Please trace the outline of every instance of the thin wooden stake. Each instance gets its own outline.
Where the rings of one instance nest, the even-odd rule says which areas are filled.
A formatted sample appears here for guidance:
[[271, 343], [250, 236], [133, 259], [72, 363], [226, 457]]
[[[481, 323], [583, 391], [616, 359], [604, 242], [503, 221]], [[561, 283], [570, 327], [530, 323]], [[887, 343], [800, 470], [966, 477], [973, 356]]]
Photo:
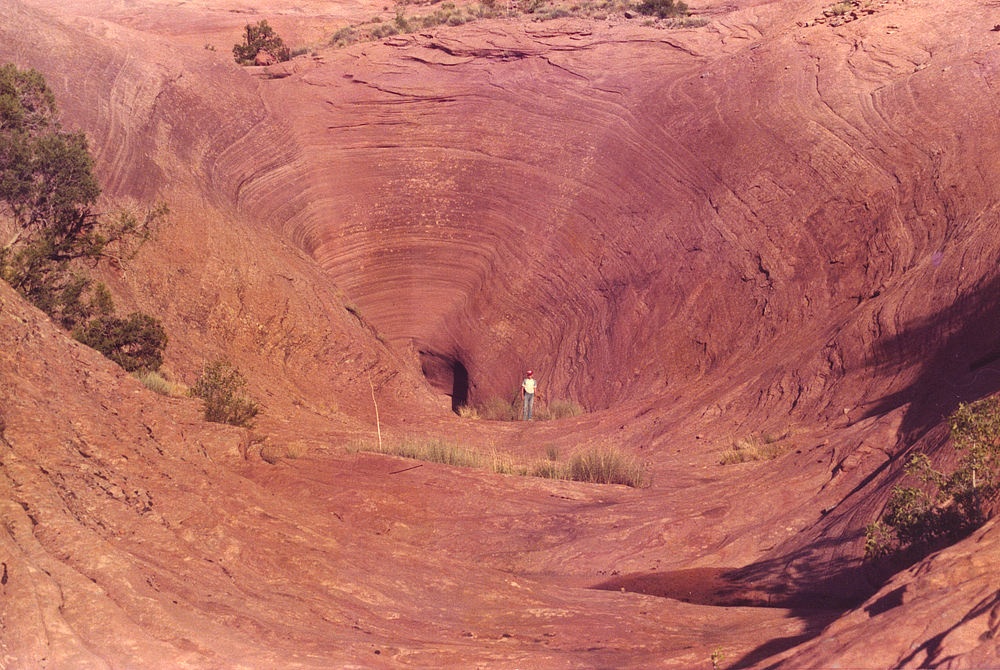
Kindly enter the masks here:
[[377, 428], [379, 445], [379, 451], [382, 452], [382, 440], [380, 428], [379, 412], [374, 392], [374, 388], [372, 380], [370, 373], [369, 374], [369, 379], [374, 408], [375, 406], [375, 411]]

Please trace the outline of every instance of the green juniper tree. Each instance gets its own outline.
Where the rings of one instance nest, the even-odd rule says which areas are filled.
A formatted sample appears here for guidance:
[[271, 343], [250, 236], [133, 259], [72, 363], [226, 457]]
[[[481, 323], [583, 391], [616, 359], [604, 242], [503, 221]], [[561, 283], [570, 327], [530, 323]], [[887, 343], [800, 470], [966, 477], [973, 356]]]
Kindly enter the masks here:
[[[124, 211], [113, 217], [99, 217], [93, 210], [100, 194], [86, 137], [82, 132], [64, 132], [58, 120], [54, 95], [39, 72], [0, 64], [0, 234], [0, 277], [66, 329], [74, 332], [78, 338], [130, 369], [160, 367], [167, 336], [159, 322], [145, 315], [132, 315], [125, 321], [132, 326], [125, 328], [114, 322], [112, 298], [105, 288], [89, 279], [86, 269], [109, 257], [127, 261], [152, 234], [167, 212], [165, 205], [140, 216]], [[118, 332], [116, 336], [96, 336], [100, 330]]]
[[233, 51], [235, 61], [242, 65], [253, 65], [256, 57], [260, 51], [266, 51], [274, 56], [279, 61], [286, 61], [291, 59], [291, 52], [281, 39], [268, 24], [265, 19], [256, 24], [246, 24], [243, 44], [234, 44]]
[[[102, 310], [94, 316], [74, 329], [73, 337], [82, 343], [101, 352], [108, 358], [130, 372], [145, 370], [156, 370], [163, 364], [163, 354], [167, 341], [167, 335], [161, 323], [149, 315], [137, 312], [131, 314], [126, 318], [117, 317], [106, 311]], [[97, 292], [107, 291], [100, 285]]]

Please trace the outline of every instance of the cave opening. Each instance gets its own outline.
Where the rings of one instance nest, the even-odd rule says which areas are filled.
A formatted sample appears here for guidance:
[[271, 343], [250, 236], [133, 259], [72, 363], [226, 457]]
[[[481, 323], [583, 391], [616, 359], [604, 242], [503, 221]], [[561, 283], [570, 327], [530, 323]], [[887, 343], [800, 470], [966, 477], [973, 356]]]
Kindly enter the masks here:
[[459, 408], [464, 406], [468, 403], [469, 385], [469, 381], [468, 372], [462, 361], [456, 360], [453, 363], [452, 407], [452, 410], [457, 412]]
[[433, 388], [451, 397], [451, 409], [456, 412], [462, 407], [468, 404], [470, 387], [469, 373], [466, 367], [458, 357], [429, 351], [420, 351], [421, 366], [423, 374]]

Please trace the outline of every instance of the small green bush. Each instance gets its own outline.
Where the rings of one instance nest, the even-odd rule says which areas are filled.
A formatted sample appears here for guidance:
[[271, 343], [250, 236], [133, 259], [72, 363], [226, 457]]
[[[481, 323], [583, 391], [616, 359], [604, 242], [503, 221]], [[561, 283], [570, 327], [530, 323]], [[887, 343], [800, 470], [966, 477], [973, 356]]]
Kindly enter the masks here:
[[399, 32], [406, 33], [412, 32], [414, 28], [406, 18], [405, 15], [404, 10], [401, 6], [397, 8], [394, 23]]
[[961, 404], [948, 420], [952, 440], [956, 450], [963, 452], [958, 468], [949, 474], [934, 469], [928, 456], [921, 453], [914, 454], [906, 464], [905, 473], [918, 481], [920, 486], [894, 486], [886, 506], [879, 519], [866, 528], [865, 556], [870, 559], [907, 553], [924, 554], [957, 541], [984, 523], [1000, 489], [1000, 399], [991, 397], [969, 404]]
[[535, 16], [537, 21], [544, 21], [568, 17], [576, 15], [572, 11], [562, 7], [556, 7], [547, 12], [537, 13]]
[[204, 420], [217, 423], [222, 423], [249, 428], [253, 427], [255, 418], [259, 411], [259, 405], [251, 398], [245, 396], [246, 381], [241, 372], [226, 359], [220, 358], [206, 364], [199, 378], [188, 393], [193, 397], [201, 398], [204, 402]]
[[399, 30], [395, 25], [389, 24], [379, 24], [369, 30], [369, 34], [372, 39], [381, 39], [398, 34]]
[[655, 15], [661, 19], [673, 16], [684, 16], [688, 14], [688, 6], [683, 1], [665, 0], [642, 0], [636, 7], [636, 11], [645, 15]]
[[357, 37], [354, 28], [351, 26], [346, 26], [337, 30], [331, 38], [328, 44], [333, 47], [344, 47], [357, 41]]

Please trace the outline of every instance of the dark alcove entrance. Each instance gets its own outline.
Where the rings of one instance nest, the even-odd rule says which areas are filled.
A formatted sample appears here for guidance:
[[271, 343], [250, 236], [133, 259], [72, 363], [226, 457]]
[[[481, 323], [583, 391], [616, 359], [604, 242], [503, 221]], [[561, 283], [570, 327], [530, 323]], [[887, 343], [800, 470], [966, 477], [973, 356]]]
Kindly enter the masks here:
[[450, 396], [452, 410], [457, 412], [460, 407], [465, 406], [468, 402], [470, 385], [468, 371], [464, 364], [455, 357], [428, 351], [420, 351], [422, 371], [425, 377], [434, 388]]

